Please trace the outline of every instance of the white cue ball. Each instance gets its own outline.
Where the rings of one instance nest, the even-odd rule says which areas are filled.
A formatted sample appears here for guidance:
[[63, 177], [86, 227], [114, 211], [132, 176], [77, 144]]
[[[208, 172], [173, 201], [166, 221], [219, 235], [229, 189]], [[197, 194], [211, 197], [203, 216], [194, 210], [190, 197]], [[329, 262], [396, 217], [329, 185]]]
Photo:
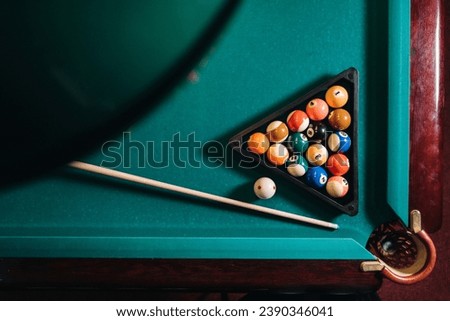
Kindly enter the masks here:
[[276, 191], [276, 187], [275, 182], [271, 179], [267, 177], [262, 177], [257, 180], [256, 181], [254, 185], [254, 192], [257, 197], [261, 199], [270, 199], [274, 195]]

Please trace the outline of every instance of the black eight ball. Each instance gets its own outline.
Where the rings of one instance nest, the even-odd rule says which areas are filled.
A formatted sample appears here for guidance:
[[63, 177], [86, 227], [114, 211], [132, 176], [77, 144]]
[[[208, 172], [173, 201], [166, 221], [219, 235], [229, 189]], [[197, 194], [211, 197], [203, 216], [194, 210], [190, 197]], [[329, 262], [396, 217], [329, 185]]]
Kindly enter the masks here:
[[306, 135], [311, 141], [320, 142], [324, 140], [325, 140], [327, 132], [327, 126], [324, 124], [320, 122], [311, 122], [306, 131]]

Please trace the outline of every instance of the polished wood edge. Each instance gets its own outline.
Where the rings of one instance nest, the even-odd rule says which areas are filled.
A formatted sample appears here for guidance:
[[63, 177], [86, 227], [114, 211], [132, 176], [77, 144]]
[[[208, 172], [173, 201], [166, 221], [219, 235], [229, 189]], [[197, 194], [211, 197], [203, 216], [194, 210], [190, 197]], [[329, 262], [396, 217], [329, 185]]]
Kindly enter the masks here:
[[300, 290], [322, 290], [327, 291], [368, 292], [377, 290], [381, 285], [381, 279], [379, 273], [361, 272], [359, 260], [276, 260], [222, 259], [218, 260], [198, 259], [70, 259], [63, 258], [45, 259], [20, 259], [8, 258], [0, 260], [0, 288], [37, 288], [41, 287], [78, 288], [101, 288], [172, 289], [242, 291], [272, 289], [285, 290], [293, 289]]
[[[381, 284], [380, 273], [360, 272], [360, 260], [214, 260], [108, 259], [67, 259], [63, 258], [47, 259], [0, 259], [0, 289], [63, 288], [106, 289], [162, 289], [231, 290], [292, 289], [361, 292], [373, 291], [379, 288]], [[443, 27], [442, 1], [431, 1], [411, 0], [411, 87], [410, 100], [411, 104], [410, 199], [410, 209], [420, 209], [423, 213], [423, 224], [429, 232], [437, 231], [441, 224], [442, 202], [442, 140], [444, 57]]]
[[443, 121], [445, 76], [444, 63], [444, 15], [443, 0], [424, 1], [420, 0], [411, 0], [411, 55], [410, 128], [410, 159], [409, 204], [410, 210], [417, 209], [422, 212], [422, 223], [427, 232], [435, 232], [441, 227], [442, 221], [443, 197]]

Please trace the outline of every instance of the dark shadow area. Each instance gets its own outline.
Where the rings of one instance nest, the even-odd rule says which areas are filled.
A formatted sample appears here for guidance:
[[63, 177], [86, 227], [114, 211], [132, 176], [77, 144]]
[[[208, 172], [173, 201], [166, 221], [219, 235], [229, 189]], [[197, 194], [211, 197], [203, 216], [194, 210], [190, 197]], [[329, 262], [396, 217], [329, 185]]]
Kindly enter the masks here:
[[[48, 171], [92, 150], [95, 146], [111, 137], [121, 130], [128, 127], [152, 108], [155, 108], [203, 56], [205, 52], [223, 29], [239, 4], [239, 0], [230, 0], [225, 2], [185, 54], [170, 67], [157, 83], [148, 85], [142, 93], [133, 99], [116, 106], [114, 111], [107, 115], [100, 109], [80, 107], [69, 99], [63, 99], [56, 94], [61, 89], [45, 68], [40, 65], [43, 59], [39, 54], [27, 56], [35, 40], [29, 38], [32, 33], [27, 30], [28, 24], [21, 23], [19, 29], [8, 33], [5, 42], [11, 44], [2, 56], [6, 62], [4, 76], [1, 80], [4, 88], [1, 95], [0, 103], [5, 111], [2, 130], [5, 134], [3, 148], [5, 154], [0, 163], [5, 170], [0, 181], [0, 189]], [[23, 21], [19, 18], [15, 19], [14, 13], [22, 17], [29, 12], [23, 8], [19, 10], [6, 6], [4, 18], [7, 31], [15, 27], [11, 21]], [[36, 97], [32, 107], [17, 102], [26, 97]], [[39, 89], [45, 83], [53, 88], [52, 94], [44, 96], [44, 91]], [[40, 74], [46, 74], [40, 83], [32, 83], [32, 76], [38, 79]], [[59, 65], [56, 60], [49, 65]], [[27, 95], [22, 94], [28, 89]]]
[[[299, 292], [285, 293], [273, 291], [257, 291], [245, 293], [211, 292], [193, 292], [181, 289], [177, 290], [168, 290], [121, 289], [54, 289], [50, 288], [46, 289], [35, 288], [26, 290], [20, 289], [0, 290], [0, 299], [6, 301], [24, 300], [31, 301], [59, 301], [63, 300], [80, 301], [189, 301], [233, 301], [237, 300], [244, 301], [376, 301], [380, 300], [376, 292], [360, 293], [327, 293], [318, 291], [312, 292]], [[324, 310], [323, 312], [333, 314], [333, 310]]]
[[368, 55], [366, 61], [365, 89], [366, 93], [366, 106], [361, 106], [366, 110], [365, 118], [361, 118], [360, 122], [365, 125], [360, 127], [364, 132], [366, 139], [365, 172], [359, 172], [360, 177], [365, 177], [360, 181], [365, 187], [365, 208], [368, 215], [368, 220], [377, 226], [384, 222], [393, 220], [397, 218], [389, 208], [387, 201], [387, 165], [388, 123], [388, 94], [396, 94], [388, 92], [388, 49], [388, 41], [389, 37], [388, 28], [388, 0], [380, 1], [367, 1], [366, 51]]
[[[362, 293], [328, 293], [319, 291], [305, 292], [299, 292], [285, 293], [269, 291], [254, 291], [256, 292], [251, 292], [244, 296], [241, 300], [246, 301], [378, 301], [379, 297], [377, 296], [376, 292]], [[326, 315], [331, 311], [325, 311]]]

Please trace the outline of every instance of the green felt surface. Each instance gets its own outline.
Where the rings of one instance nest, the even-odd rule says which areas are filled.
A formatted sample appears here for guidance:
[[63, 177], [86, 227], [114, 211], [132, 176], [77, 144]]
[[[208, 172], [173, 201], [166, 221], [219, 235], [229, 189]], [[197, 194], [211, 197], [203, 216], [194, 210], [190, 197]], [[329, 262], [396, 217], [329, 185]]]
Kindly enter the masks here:
[[[2, 26], [6, 29], [5, 42], [8, 50], [3, 57], [7, 62], [2, 77], [9, 77], [9, 82], [3, 78], [7, 91], [2, 102], [6, 113], [13, 114], [19, 111], [14, 106], [35, 106], [29, 113], [38, 119], [53, 116], [55, 120], [72, 117], [72, 122], [67, 122], [65, 130], [72, 135], [105, 122], [112, 116], [122, 112], [125, 106], [151, 88], [182, 58], [221, 8], [222, 1], [199, 1], [189, 5], [183, 0], [155, 0], [151, 1], [135, 0], [127, 2], [112, 0], [98, 0], [94, 2], [88, 0], [64, 1], [44, 0], [23, 2], [5, 1], [2, 5]], [[52, 124], [49, 120], [47, 130], [58, 128], [60, 124]], [[18, 85], [15, 77], [27, 77]], [[25, 90], [29, 94], [21, 95]], [[67, 128], [75, 125], [79, 128]], [[49, 132], [46, 138], [55, 132]], [[21, 115], [24, 120], [27, 115]]]
[[[222, 35], [195, 70], [197, 76], [185, 81], [158, 107], [125, 133], [117, 135], [114, 142], [101, 147], [81, 160], [187, 187], [338, 223], [341, 229], [334, 231], [274, 218], [240, 209], [191, 198], [64, 168], [32, 182], [0, 192], [0, 256], [214, 258], [366, 259], [373, 257], [364, 249], [369, 233], [379, 224], [396, 216], [388, 204], [389, 194], [399, 189], [388, 189], [387, 172], [408, 163], [408, 153], [392, 153], [387, 148], [395, 148], [389, 142], [396, 140], [408, 147], [408, 104], [403, 98], [395, 111], [401, 117], [399, 121], [389, 122], [389, 127], [402, 122], [395, 132], [388, 127], [390, 97], [399, 93], [388, 91], [388, 78], [408, 79], [407, 68], [391, 68], [388, 64], [388, 54], [393, 48], [408, 57], [406, 46], [394, 47], [395, 35], [388, 36], [388, 1], [276, 1], [264, 2], [254, 0], [243, 2]], [[254, 180], [269, 173], [263, 169], [245, 170], [238, 168], [236, 160], [223, 163], [221, 158], [207, 159], [215, 154], [205, 148], [211, 140], [226, 144], [229, 138], [255, 121], [273, 112], [288, 98], [303, 94], [323, 81], [352, 66], [358, 69], [360, 78], [359, 145], [359, 212], [354, 218], [339, 212], [275, 177], [278, 188], [277, 194], [270, 200], [257, 200], [252, 190]], [[401, 206], [392, 206], [406, 222], [407, 174], [398, 178], [397, 187], [404, 190], [395, 199]], [[192, 141], [178, 153], [168, 144], [176, 138]], [[408, 6], [391, 6], [397, 16], [401, 15], [404, 23], [409, 21]], [[164, 166], [150, 166], [151, 161], [168, 160]], [[122, 164], [113, 164], [113, 156], [120, 152]], [[181, 165], [190, 158], [191, 164]]]
[[[396, 12], [410, 12], [410, 1], [391, 1], [389, 9], [390, 16], [389, 35], [389, 45], [391, 49], [389, 52], [389, 92], [396, 93], [389, 96], [389, 114], [388, 118], [389, 124], [390, 136], [395, 137], [409, 133], [409, 114], [402, 113], [401, 109], [395, 106], [407, 106], [409, 103], [409, 79], [410, 81], [409, 66], [410, 30], [409, 15], [395, 15]], [[388, 162], [390, 165], [388, 169], [388, 202], [397, 213], [407, 213], [409, 208], [407, 203], [408, 198], [409, 182], [402, 178], [409, 177], [409, 166], [405, 166], [405, 163], [397, 161], [396, 154], [409, 155], [409, 145], [401, 140], [391, 139], [388, 142]], [[397, 77], [394, 75], [405, 75], [402, 77]]]
[[[45, 163], [49, 166], [59, 164], [96, 143], [101, 143], [99, 136], [105, 138], [109, 131], [129, 123], [140, 110], [149, 110], [161, 92], [172, 88], [171, 83], [181, 79], [182, 66], [195, 63], [201, 40], [207, 43], [218, 26], [211, 21], [219, 21], [226, 11], [225, 0], [151, 0], [95, 0], [44, 0], [38, 1], [30, 0], [20, 1], [6, 0], [0, 2], [0, 29], [4, 30], [2, 37], [0, 84], [0, 116], [3, 132], [3, 152], [0, 162], [1, 168], [22, 169], [20, 173], [37, 171]], [[14, 177], [10, 170], [0, 183], [4, 183]], [[41, 155], [39, 159], [24, 166], [32, 155]], [[23, 142], [29, 143], [26, 148], [22, 146]], [[145, 109], [144, 101], [149, 102]], [[66, 148], [72, 142], [71, 149]]]

